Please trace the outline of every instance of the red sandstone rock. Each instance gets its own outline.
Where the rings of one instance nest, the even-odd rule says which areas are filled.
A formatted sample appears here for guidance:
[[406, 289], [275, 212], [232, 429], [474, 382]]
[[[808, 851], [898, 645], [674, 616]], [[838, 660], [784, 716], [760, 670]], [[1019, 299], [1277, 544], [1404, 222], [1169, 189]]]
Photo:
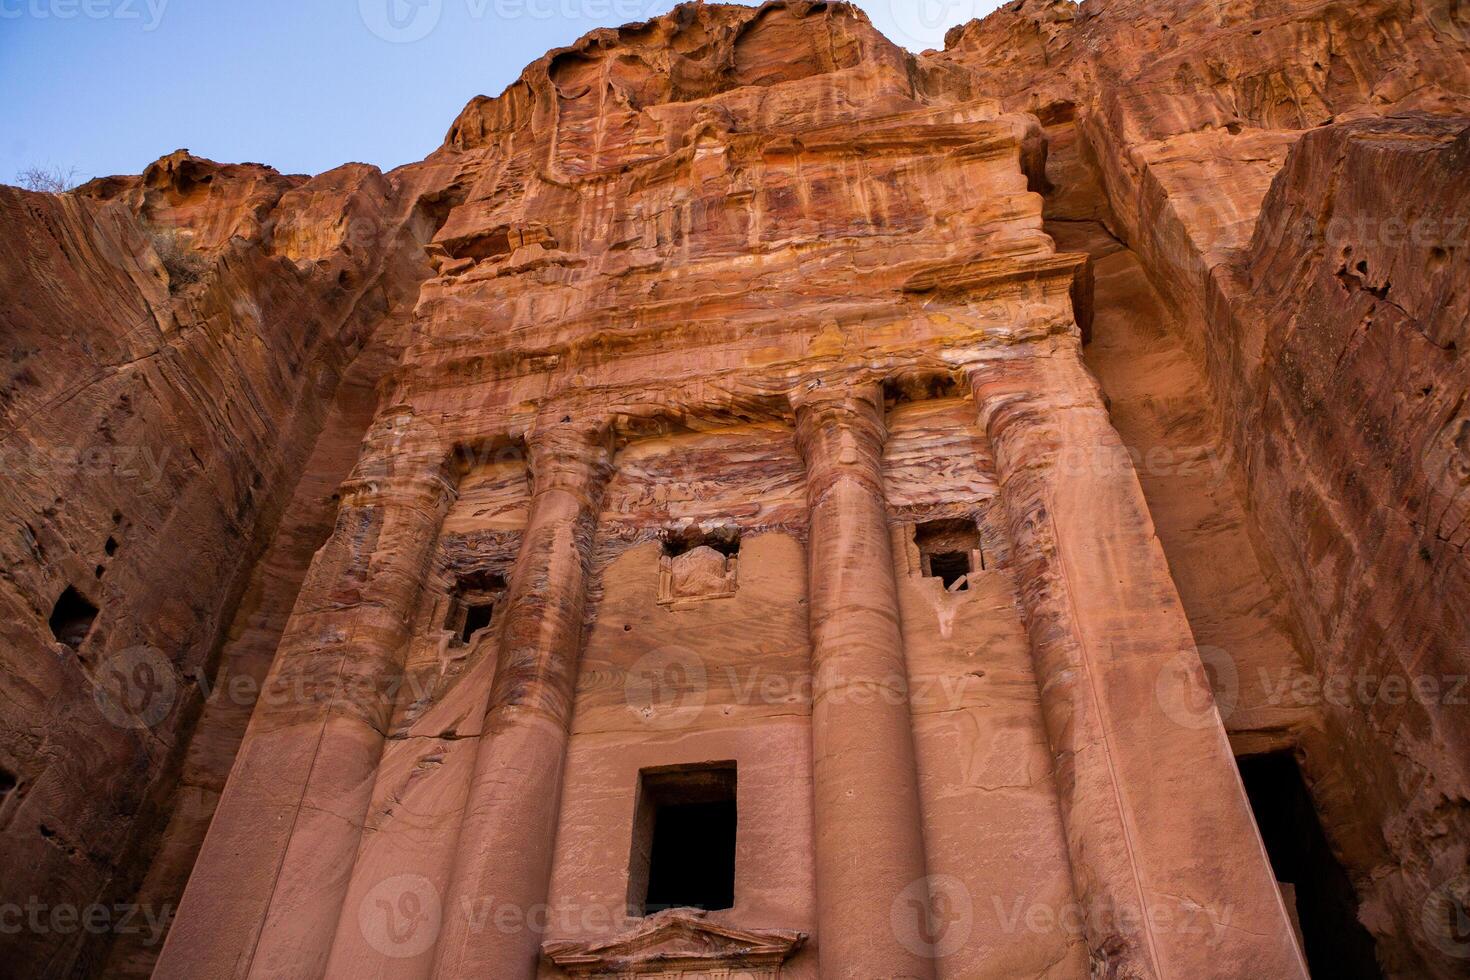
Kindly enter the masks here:
[[[471, 101], [430, 159], [387, 175], [353, 164], [311, 179], [176, 155], [59, 198], [0, 191], [11, 378], [0, 397], [8, 441], [36, 464], [7, 471], [7, 710], [0, 715], [5, 895], [172, 904], [190, 880], [155, 976], [599, 977], [742, 965], [762, 977], [1305, 977], [1302, 943], [1318, 974], [1455, 976], [1463, 963], [1450, 917], [1465, 902], [1467, 726], [1451, 702], [1326, 701], [1299, 693], [1353, 671], [1452, 683], [1464, 670], [1466, 244], [1467, 16], [1454, 2], [1073, 4], [1025, 0], [951, 33], [945, 52], [906, 54], [845, 3], [778, 0], [759, 8], [688, 4], [650, 23], [598, 31], [533, 63], [502, 96]], [[660, 805], [734, 806], [732, 907], [649, 916]], [[1347, 904], [1324, 951], [1310, 881], [1284, 867], [1271, 802], [1246, 798], [1232, 757], [1287, 751], [1300, 761]], [[144, 939], [27, 934], [0, 938], [21, 971], [145, 975], [158, 951]], [[167, 683], [166, 711], [92, 697], [133, 691], [139, 662]], [[106, 449], [98, 473], [55, 457], [69, 446]], [[119, 447], [151, 452], [157, 472], [120, 473]], [[1385, 215], [1422, 231], [1386, 236]]]

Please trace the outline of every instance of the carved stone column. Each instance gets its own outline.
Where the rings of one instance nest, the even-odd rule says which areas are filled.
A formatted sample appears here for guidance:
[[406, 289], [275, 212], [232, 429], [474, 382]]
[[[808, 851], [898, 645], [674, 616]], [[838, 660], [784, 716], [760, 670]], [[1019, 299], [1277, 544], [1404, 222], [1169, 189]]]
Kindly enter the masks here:
[[363, 457], [345, 486], [333, 535], [314, 560], [297, 602], [154, 974], [159, 977], [321, 977], [358, 846], [413, 614], [454, 490], [444, 451], [408, 410], [396, 410], [376, 422]]
[[[572, 705], [582, 638], [587, 569], [604, 486], [611, 469], [611, 450], [605, 432], [567, 425], [540, 432], [529, 440], [533, 495], [520, 552], [509, 583], [506, 619], [501, 630], [498, 661], [465, 818], [460, 831], [443, 932], [435, 955], [435, 977], [534, 977], [542, 936], [536, 921], [547, 900]], [[489, 914], [471, 918], [468, 908]]]
[[1305, 978], [1307, 974], [1257, 830], [1184, 613], [1135, 472], [1073, 338], [1016, 350], [972, 369], [971, 380], [980, 419], [991, 439], [1051, 748], [1065, 829], [1094, 975], [1187, 980], [1208, 977]]
[[928, 978], [935, 974], [929, 951], [901, 940], [892, 925], [895, 904], [903, 905], [906, 894], [920, 896], [916, 914], [927, 915], [926, 875], [911, 719], [882, 473], [882, 451], [886, 436], [881, 391], [875, 384], [838, 392], [806, 391], [797, 402], [796, 435], [807, 469], [810, 617], [813, 658], [813, 751], [819, 958], [822, 976]]

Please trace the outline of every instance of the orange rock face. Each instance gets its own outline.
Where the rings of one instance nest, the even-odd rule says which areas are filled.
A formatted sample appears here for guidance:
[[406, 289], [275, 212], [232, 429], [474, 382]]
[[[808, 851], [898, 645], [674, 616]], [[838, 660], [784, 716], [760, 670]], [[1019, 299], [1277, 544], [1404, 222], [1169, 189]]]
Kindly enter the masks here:
[[[310, 179], [172, 154], [136, 178], [106, 178], [60, 198], [4, 189], [0, 276], [11, 368], [4, 390], [6, 672], [0, 676], [0, 945], [19, 975], [206, 977], [1454, 977], [1470, 964], [1466, 517], [1470, 480], [1466, 373], [1470, 16], [1455, 2], [1074, 4], [1025, 0], [951, 33], [945, 52], [905, 53], [846, 3], [777, 0], [758, 8], [695, 4], [549, 52], [498, 98], [473, 100], [429, 159], [386, 175], [356, 164]], [[56, 920], [92, 907], [110, 917], [94, 930]]]

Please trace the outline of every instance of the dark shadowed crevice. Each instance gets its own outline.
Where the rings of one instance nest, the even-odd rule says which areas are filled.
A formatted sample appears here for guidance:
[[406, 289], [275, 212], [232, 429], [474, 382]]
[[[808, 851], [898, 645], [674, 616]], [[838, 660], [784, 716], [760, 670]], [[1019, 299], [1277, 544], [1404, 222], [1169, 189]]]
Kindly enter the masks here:
[[1275, 875], [1283, 886], [1283, 896], [1296, 921], [1312, 977], [1334, 980], [1381, 980], [1373, 939], [1357, 918], [1358, 899], [1350, 879], [1333, 855], [1296, 762], [1288, 751], [1238, 759], [1241, 775]]

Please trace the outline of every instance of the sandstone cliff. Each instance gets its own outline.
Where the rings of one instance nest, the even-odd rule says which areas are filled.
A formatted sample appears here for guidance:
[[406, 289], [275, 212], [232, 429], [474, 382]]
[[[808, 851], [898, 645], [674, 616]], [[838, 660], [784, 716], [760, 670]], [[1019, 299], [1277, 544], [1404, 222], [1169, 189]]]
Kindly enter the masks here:
[[[448, 882], [477, 751], [504, 683], [494, 663], [409, 626], [443, 616], [429, 596], [477, 576], [509, 576], [529, 509], [523, 448], [549, 424], [607, 414], [621, 440], [691, 438], [738, 420], [754, 431], [688, 446], [678, 467], [651, 453], [612, 484], [596, 547], [586, 542], [588, 662], [619, 670], [612, 620], [636, 621], [639, 598], [616, 569], [655, 541], [654, 525], [709, 521], [698, 500], [747, 494], [739, 533], [770, 536], [766, 560], [799, 578], [806, 527], [799, 459], [768, 433], [791, 378], [828, 383], [837, 367], [860, 361], [891, 402], [888, 505], [898, 521], [956, 517], [940, 504], [960, 488], [996, 504], [980, 527], [996, 556], [1039, 547], [1031, 521], [998, 517], [1030, 477], [1005, 482], [991, 433], [946, 418], [961, 342], [1002, 347], [1058, 343], [1079, 327], [1148, 506], [1130, 530], [1164, 549], [1157, 622], [1182, 608], [1236, 755], [1293, 752], [1365, 933], [1342, 941], [1392, 977], [1458, 977], [1464, 962], [1431, 910], [1470, 902], [1470, 726], [1458, 696], [1470, 643], [1470, 413], [1464, 355], [1470, 323], [1470, 9], [1460, 0], [1019, 1], [950, 33], [944, 52], [905, 53], [847, 3], [776, 0], [757, 8], [689, 3], [651, 22], [597, 31], [532, 63], [501, 96], [471, 100], [429, 159], [388, 174], [354, 163], [311, 179], [172, 153], [137, 177], [104, 178], [60, 197], [0, 188], [0, 325], [11, 357], [0, 400], [4, 469], [0, 761], [0, 901], [177, 903], [199, 858], [190, 901], [209, 908], [170, 938], [171, 975], [254, 969], [363, 970], [373, 960], [348, 913], [409, 852], [429, 879]], [[1036, 875], [1035, 889], [1084, 895], [1110, 859], [1076, 843], [1092, 797], [1048, 773], [970, 783], [937, 775], [967, 741], [916, 703], [909, 794], [921, 798], [929, 867], [971, 882]], [[415, 680], [391, 705], [351, 706], [356, 742], [377, 738], [361, 773], [336, 774], [363, 798], [340, 881], [309, 825], [267, 832], [254, 792], [295, 798], [293, 814], [346, 796], [284, 749], [285, 733], [328, 728], [300, 704], [255, 706], [262, 684], [320, 684], [339, 640], [387, 608], [368, 630], [384, 669]], [[1042, 642], [1023, 569], [976, 587], [992, 611], [961, 614], [962, 629], [1014, 654], [1014, 735], [1062, 772], [1073, 754], [1041, 749]], [[943, 976], [1083, 976], [1147, 959], [1115, 935], [1007, 937], [985, 909], [977, 942], [951, 955]], [[19, 974], [147, 976], [159, 951], [152, 937], [25, 931], [0, 940]], [[437, 443], [455, 446], [452, 503], [415, 482], [413, 520], [383, 526], [371, 500]], [[571, 771], [639, 750], [590, 719], [617, 718], [595, 688], [578, 702]], [[958, 654], [904, 633], [911, 663], [942, 672]], [[1007, 866], [966, 824], [978, 814], [1025, 862]], [[600, 804], [569, 789], [564, 820], [601, 820]], [[1337, 700], [1320, 692], [1365, 676], [1373, 691]], [[788, 972], [815, 976], [821, 935]], [[236, 793], [203, 843], [233, 764]], [[1434, 697], [1382, 696], [1429, 678]], [[773, 610], [768, 631], [804, 632]], [[311, 916], [275, 911], [304, 894]], [[582, 883], [559, 856], [554, 880]], [[262, 857], [239, 875], [231, 856]]]
[[[392, 350], [423, 274], [422, 250], [402, 194], [376, 169], [354, 164], [312, 179], [284, 176], [259, 165], [223, 166], [179, 152], [156, 162], [142, 177], [99, 180], [61, 198], [2, 188], [7, 376], [4, 388], [6, 701], [0, 762], [8, 782], [4, 806], [7, 898], [45, 897], [49, 904], [126, 900], [135, 889], [178, 792], [186, 741], [215, 677], [255, 561], [270, 540], [345, 377], [374, 350]], [[76, 935], [28, 932], [8, 939], [11, 968], [21, 975], [65, 974], [82, 945]], [[217, 793], [229, 764], [228, 753], [205, 779], [182, 772], [184, 792]], [[93, 969], [106, 948], [94, 935], [77, 970]]]

